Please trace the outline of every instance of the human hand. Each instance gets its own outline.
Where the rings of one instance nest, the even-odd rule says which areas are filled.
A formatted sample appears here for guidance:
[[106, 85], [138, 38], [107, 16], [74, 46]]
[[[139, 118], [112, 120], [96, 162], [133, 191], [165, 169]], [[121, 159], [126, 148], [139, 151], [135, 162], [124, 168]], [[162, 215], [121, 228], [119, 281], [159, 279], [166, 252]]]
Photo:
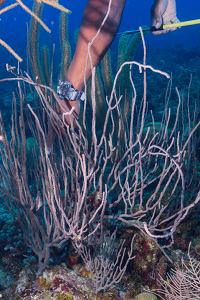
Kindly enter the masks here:
[[[56, 113], [59, 118], [59, 122], [56, 123], [59, 128], [60, 133], [64, 136], [65, 136], [64, 131], [65, 133], [65, 125], [67, 125], [71, 126], [73, 122], [73, 128], [76, 128], [77, 124], [75, 120], [78, 120], [78, 117], [80, 109], [80, 105], [79, 100], [71, 101], [60, 100], [62, 99], [59, 100], [59, 104], [56, 102], [53, 107], [54, 112]], [[49, 119], [49, 123], [48, 134], [46, 139], [47, 147], [47, 152], [48, 156], [51, 153], [53, 145], [54, 140], [56, 135], [56, 131], [55, 128], [50, 120]]]
[[[157, 29], [161, 27], [163, 25], [180, 22], [176, 15], [176, 0], [154, 0], [154, 2], [151, 8], [151, 26], [155, 26], [156, 28]], [[155, 35], [163, 34], [174, 31], [178, 28], [174, 26], [175, 27], [167, 27], [163, 30], [153, 31], [152, 33]]]

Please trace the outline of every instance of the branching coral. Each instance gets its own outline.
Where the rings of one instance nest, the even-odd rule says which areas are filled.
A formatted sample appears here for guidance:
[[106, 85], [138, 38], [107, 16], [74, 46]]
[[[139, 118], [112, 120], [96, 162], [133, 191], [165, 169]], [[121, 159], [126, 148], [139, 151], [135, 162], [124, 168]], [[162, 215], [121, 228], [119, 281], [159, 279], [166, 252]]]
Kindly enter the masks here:
[[[51, 31], [39, 17], [35, 14], [20, 0], [16, 0], [16, 2], [0, 10], [0, 14], [1, 14], [19, 5], [32, 16], [42, 25], [47, 32], [51, 32]], [[60, 10], [66, 13], [71, 13], [71, 11], [67, 9], [63, 6], [58, 3], [58, 0], [33, 0], [40, 3], [42, 2]], [[0, 44], [6, 48], [19, 62], [22, 62], [22, 58], [7, 44], [2, 40], [0, 40]], [[6, 1], [0, 1], [0, 7], [4, 2]]]
[[62, 12], [61, 12], [60, 16], [59, 25], [60, 44], [60, 48], [62, 53], [61, 67], [60, 74], [60, 79], [61, 81], [66, 79], [68, 68], [70, 64], [71, 60], [71, 46], [69, 42], [68, 27], [68, 17], [66, 13]]
[[157, 295], [162, 299], [166, 299], [173, 300], [173, 299], [180, 300], [182, 299], [187, 300], [198, 300], [200, 293], [200, 262], [195, 259], [191, 257], [190, 250], [191, 242], [188, 251], [188, 260], [182, 259], [182, 267], [176, 267], [168, 274], [166, 279], [160, 278], [159, 282], [162, 288], [162, 289], [155, 290], [151, 291]]
[[[37, 21], [33, 16], [31, 16], [29, 33], [29, 37], [28, 42], [31, 61], [32, 72], [33, 72], [35, 79], [36, 77], [38, 78], [38, 82], [43, 84], [47, 83], [45, 81], [44, 75], [42, 71], [40, 56], [39, 49], [39, 39], [40, 25]], [[35, 2], [33, 6], [32, 11], [37, 17], [37, 18], [41, 19], [42, 15], [43, 8], [43, 4], [36, 2]]]

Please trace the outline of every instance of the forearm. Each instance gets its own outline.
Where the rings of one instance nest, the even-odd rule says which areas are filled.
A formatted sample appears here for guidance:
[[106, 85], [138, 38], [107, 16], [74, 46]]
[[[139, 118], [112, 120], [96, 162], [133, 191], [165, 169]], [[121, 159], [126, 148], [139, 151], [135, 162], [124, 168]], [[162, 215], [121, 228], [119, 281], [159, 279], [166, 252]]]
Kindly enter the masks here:
[[[85, 8], [83, 15], [82, 22], [79, 35], [76, 49], [74, 57], [68, 71], [68, 74], [66, 80], [72, 83], [75, 89], [82, 90], [84, 86], [84, 75], [85, 71], [87, 54], [88, 50], [88, 43], [93, 39], [97, 32], [108, 10], [109, 0], [89, 0]], [[90, 50], [92, 58], [92, 62], [95, 67], [97, 66], [109, 48], [111, 44], [117, 33], [120, 24], [123, 11], [125, 3], [125, 0], [112, 0], [110, 12], [108, 17], [98, 36], [95, 40]], [[86, 80], [90, 79], [91, 73], [91, 67], [89, 63], [86, 73]]]

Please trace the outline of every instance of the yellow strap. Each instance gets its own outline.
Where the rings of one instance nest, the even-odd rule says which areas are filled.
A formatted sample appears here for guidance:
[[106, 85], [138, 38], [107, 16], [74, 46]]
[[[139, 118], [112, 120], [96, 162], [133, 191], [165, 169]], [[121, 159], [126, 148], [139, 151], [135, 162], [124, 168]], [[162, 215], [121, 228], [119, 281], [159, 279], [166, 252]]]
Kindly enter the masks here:
[[200, 19], [196, 19], [198, 20], [194, 20], [182, 22], [169, 24], [163, 25], [163, 29], [167, 28], [168, 27], [181, 27], [191, 25], [200, 24]]

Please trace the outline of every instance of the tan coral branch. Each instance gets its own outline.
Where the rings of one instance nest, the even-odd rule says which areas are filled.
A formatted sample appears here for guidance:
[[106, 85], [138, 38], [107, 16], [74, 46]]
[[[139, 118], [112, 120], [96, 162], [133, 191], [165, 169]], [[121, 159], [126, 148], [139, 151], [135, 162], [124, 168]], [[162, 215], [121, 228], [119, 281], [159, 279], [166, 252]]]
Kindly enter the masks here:
[[25, 5], [23, 3], [21, 0], [16, 0], [23, 9], [25, 10], [31, 15], [43, 26], [46, 31], [50, 33], [51, 31], [39, 17], [35, 14]]
[[50, 0], [34, 0], [38, 2], [39, 2], [43, 1], [42, 2], [54, 7], [55, 8], [56, 8], [60, 10], [69, 14], [71, 14], [71, 11], [67, 9], [63, 6], [58, 3], [58, 1]]
[[[3, 9], [0, 10], [0, 14], [1, 14], [19, 5], [26, 11], [36, 19], [43, 27], [46, 31], [50, 33], [51, 31], [40, 18], [36, 15], [20, 0], [16, 0], [16, 3], [13, 4], [8, 6]], [[54, 7], [60, 10], [69, 14], [72, 12], [63, 6], [58, 3], [58, 0], [33, 0], [40, 3], [42, 2]], [[6, 48], [11, 54], [15, 56], [15, 57], [18, 61], [22, 62], [22, 60], [15, 52], [11, 47], [2, 40], [0, 40], [0, 44]]]
[[6, 48], [19, 62], [22, 62], [22, 58], [17, 54], [16, 53], [9, 45], [2, 40], [0, 38], [0, 44]]
[[1, 14], [19, 5], [17, 4], [19, 3], [16, 3], [12, 4], [8, 6], [3, 9], [0, 10], [0, 14]]

